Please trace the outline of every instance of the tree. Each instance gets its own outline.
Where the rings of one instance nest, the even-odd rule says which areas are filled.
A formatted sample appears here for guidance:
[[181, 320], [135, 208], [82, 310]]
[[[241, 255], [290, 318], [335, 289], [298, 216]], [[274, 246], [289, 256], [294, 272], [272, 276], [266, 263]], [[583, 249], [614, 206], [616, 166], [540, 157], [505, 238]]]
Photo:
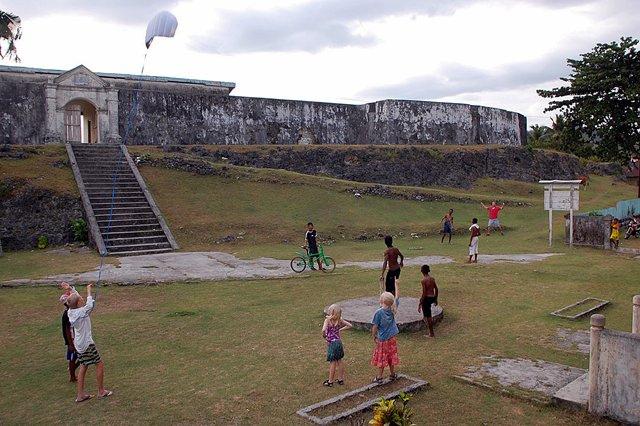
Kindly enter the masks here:
[[553, 99], [545, 111], [559, 111], [562, 123], [555, 123], [559, 129], [553, 132], [558, 134], [566, 148], [579, 151], [574, 153], [581, 155], [581, 150], [592, 151], [602, 159], [626, 162], [631, 156], [640, 154], [640, 53], [636, 48], [639, 41], [630, 37], [622, 37], [620, 41], [596, 45], [591, 52], [580, 55], [582, 59], [568, 59], [567, 63], [571, 70], [570, 77], [560, 79], [569, 84], [550, 90], [537, 90], [540, 96]]
[[[17, 63], [20, 61], [15, 44], [16, 40], [20, 39], [21, 35], [21, 19], [16, 15], [6, 12], [0, 10], [0, 58], [14, 59]], [[7, 46], [5, 50], [2, 49], [2, 42], [6, 42]]]
[[551, 137], [552, 133], [552, 129], [547, 126], [542, 126], [535, 124], [536, 125], [531, 125], [528, 134], [528, 143], [531, 147], [536, 148], [550, 148], [549, 144]]

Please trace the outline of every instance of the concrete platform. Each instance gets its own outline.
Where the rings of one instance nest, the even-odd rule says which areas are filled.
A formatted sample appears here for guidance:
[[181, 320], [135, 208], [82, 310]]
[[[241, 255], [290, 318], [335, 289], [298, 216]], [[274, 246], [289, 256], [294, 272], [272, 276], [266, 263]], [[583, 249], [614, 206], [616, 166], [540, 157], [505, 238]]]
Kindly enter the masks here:
[[583, 411], [587, 409], [589, 390], [589, 386], [588, 373], [586, 373], [576, 379], [560, 389], [552, 396], [552, 402], [557, 405], [577, 410]]
[[[362, 330], [371, 330], [371, 321], [376, 311], [380, 306], [378, 296], [355, 299], [351, 299], [337, 302], [342, 308], [342, 317], [353, 325], [354, 328]], [[417, 311], [419, 299], [410, 297], [401, 297], [396, 320], [400, 332], [413, 331], [417, 331], [426, 326], [423, 320], [423, 315]], [[432, 313], [435, 324], [444, 318], [444, 309], [439, 305], [432, 305]], [[328, 305], [324, 310], [325, 316], [327, 313]]]

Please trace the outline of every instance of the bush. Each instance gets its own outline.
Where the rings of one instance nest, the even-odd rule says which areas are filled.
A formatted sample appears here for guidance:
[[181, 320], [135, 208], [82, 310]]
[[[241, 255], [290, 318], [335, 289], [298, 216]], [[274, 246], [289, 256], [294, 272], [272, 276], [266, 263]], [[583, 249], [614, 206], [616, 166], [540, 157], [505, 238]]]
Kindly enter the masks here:
[[86, 222], [82, 219], [76, 219], [71, 221], [71, 228], [75, 242], [82, 242], [86, 243], [88, 240], [88, 230]]
[[37, 248], [40, 249], [44, 249], [49, 245], [49, 241], [47, 236], [45, 235], [40, 235], [37, 239]]
[[397, 398], [386, 400], [382, 398], [375, 407], [373, 419], [369, 421], [369, 425], [380, 426], [408, 426], [413, 425], [411, 419], [414, 413], [407, 405], [412, 395], [402, 392], [401, 392]]

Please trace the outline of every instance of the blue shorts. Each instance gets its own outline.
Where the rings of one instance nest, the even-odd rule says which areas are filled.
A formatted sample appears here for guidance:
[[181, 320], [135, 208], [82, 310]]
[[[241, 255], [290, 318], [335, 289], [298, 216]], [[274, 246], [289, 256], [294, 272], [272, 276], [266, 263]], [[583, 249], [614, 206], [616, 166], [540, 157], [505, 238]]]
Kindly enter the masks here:
[[452, 232], [452, 228], [450, 223], [448, 222], [444, 222], [443, 233], [446, 234], [451, 234]]
[[66, 359], [68, 361], [76, 361], [78, 357], [78, 354], [73, 350], [68, 347], [67, 346]]

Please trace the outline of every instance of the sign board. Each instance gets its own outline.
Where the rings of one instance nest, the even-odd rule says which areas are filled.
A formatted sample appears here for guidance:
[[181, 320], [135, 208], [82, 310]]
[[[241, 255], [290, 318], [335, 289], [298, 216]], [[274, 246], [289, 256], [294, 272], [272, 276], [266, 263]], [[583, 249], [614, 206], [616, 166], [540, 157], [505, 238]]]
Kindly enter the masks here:
[[569, 211], [569, 243], [573, 246], [573, 212], [579, 210], [579, 188], [582, 180], [542, 180], [538, 182], [544, 185], [544, 209], [549, 212], [549, 246], [552, 246], [553, 224], [553, 211]]
[[562, 211], [579, 210], [579, 190], [570, 191], [572, 190], [557, 190], [545, 190], [544, 195], [544, 209], [549, 210]]

